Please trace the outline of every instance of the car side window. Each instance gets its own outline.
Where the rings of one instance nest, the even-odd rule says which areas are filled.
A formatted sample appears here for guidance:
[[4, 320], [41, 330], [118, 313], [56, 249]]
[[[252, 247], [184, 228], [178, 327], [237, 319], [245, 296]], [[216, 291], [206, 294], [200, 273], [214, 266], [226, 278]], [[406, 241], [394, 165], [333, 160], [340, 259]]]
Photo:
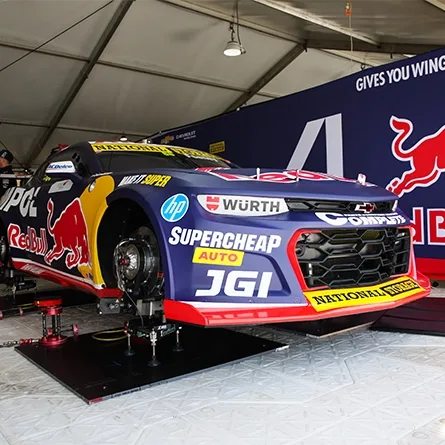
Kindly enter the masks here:
[[51, 184], [56, 181], [60, 180], [60, 177], [52, 177], [50, 173], [46, 173], [46, 170], [49, 164], [51, 163], [63, 161], [72, 161], [78, 169], [80, 174], [84, 175], [88, 175], [88, 172], [85, 167], [82, 161], [80, 153], [76, 150], [71, 150], [67, 149], [60, 152], [52, 156], [45, 161], [37, 170], [27, 185], [31, 186], [31, 187], [44, 185], [45, 184]]

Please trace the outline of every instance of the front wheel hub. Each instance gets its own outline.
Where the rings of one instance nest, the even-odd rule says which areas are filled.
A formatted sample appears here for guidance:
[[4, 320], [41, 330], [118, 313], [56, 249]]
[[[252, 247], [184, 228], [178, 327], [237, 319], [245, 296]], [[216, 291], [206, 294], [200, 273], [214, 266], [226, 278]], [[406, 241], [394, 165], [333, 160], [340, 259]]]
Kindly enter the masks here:
[[158, 275], [160, 271], [160, 261], [159, 252], [154, 234], [152, 238], [141, 237], [129, 238], [123, 239], [116, 247], [114, 253], [114, 272], [117, 279], [118, 288], [124, 292], [135, 293], [135, 290], [139, 295], [143, 290], [144, 296], [148, 296], [154, 288], [158, 280]]
[[118, 247], [117, 256], [118, 254], [118, 274], [126, 279], [131, 281], [135, 279], [141, 267], [141, 253], [139, 249], [136, 245], [129, 243], [123, 245]]

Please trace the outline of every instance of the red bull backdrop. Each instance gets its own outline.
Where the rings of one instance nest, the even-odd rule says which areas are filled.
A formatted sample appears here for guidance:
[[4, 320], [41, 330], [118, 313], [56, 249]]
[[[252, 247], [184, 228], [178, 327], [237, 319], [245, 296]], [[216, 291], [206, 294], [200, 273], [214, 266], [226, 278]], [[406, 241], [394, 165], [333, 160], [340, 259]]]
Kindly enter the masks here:
[[264, 103], [243, 108], [238, 111], [157, 135], [152, 141], [192, 147], [216, 153], [244, 167], [302, 168], [355, 178], [363, 172], [369, 181], [388, 188], [400, 196], [400, 206], [411, 217], [416, 231], [415, 246], [419, 269], [432, 278], [445, 278], [445, 49], [361, 72], [315, 88]]

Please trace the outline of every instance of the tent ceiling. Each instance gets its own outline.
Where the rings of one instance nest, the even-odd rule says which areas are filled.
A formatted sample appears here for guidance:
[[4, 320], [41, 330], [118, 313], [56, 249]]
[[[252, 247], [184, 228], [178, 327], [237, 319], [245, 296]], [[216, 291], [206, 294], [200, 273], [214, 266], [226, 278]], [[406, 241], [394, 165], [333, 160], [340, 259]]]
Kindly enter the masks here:
[[[43, 160], [53, 145], [87, 139], [117, 139], [122, 132], [135, 139], [158, 131], [215, 115], [238, 103], [250, 105], [312, 87], [358, 71], [368, 66], [376, 66], [445, 45], [445, 3], [440, 0], [353, 0], [351, 22], [345, 14], [346, 0], [300, 1], [266, 0], [239, 0], [240, 35], [247, 53], [241, 57], [227, 58], [221, 54], [229, 37], [229, 23], [233, 20], [235, 0], [135, 0], [114, 32], [107, 24], [126, 0], [60, 0], [56, 2], [41, 0], [2, 0], [0, 7], [0, 140], [8, 146], [20, 162], [30, 161], [34, 166]], [[85, 69], [98, 42], [106, 31], [113, 34], [85, 82], [73, 98], [56, 127], [42, 147], [39, 142], [81, 72]], [[36, 51], [6, 69], [1, 69], [31, 50]], [[43, 43], [69, 28], [73, 27], [47, 44]], [[82, 23], [72, 26], [89, 15]], [[353, 37], [353, 53], [350, 33]]]

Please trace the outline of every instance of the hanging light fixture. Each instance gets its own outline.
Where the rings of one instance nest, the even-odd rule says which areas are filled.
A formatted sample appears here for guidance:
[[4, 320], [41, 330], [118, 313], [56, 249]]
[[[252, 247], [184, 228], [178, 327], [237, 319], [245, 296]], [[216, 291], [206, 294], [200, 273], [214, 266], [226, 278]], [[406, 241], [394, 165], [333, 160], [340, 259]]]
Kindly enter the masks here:
[[128, 140], [128, 138], [124, 135], [126, 134], [122, 134], [121, 138], [120, 136], [120, 141], [123, 142], [127, 142]]
[[235, 38], [235, 33], [233, 23], [231, 23], [230, 26], [231, 39], [227, 44], [225, 49], [224, 50], [223, 54], [230, 57], [237, 56], [238, 56], [242, 54], [242, 50], [241, 46]]
[[[231, 37], [229, 42], [228, 42], [224, 51], [223, 50], [224, 55], [231, 57], [241, 55], [247, 53], [243, 46], [241, 42], [240, 34], [239, 17], [239, 11], [238, 4], [239, 0], [236, 0], [235, 5], [235, 11], [233, 19], [233, 22], [230, 23], [229, 29]], [[235, 34], [235, 22], [237, 30]], [[236, 23], [235, 20], [235, 15], [236, 17]]]

